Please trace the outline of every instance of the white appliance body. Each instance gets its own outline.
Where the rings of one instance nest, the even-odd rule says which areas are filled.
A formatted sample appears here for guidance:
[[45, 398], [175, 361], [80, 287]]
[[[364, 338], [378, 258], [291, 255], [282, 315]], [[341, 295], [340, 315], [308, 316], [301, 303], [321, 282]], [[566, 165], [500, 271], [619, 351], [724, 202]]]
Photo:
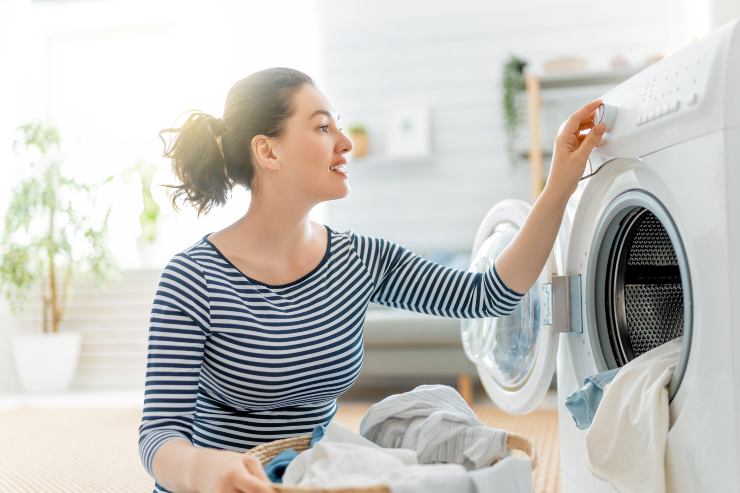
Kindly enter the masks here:
[[[515, 323], [493, 320], [485, 328], [463, 323], [463, 341], [488, 345], [471, 350], [483, 383], [493, 402], [512, 413], [524, 413], [536, 408], [549, 383], [548, 372], [554, 364], [548, 356], [556, 354], [562, 492], [616, 492], [611, 485], [593, 475], [585, 464], [585, 430], [578, 429], [564, 403], [567, 396], [582, 386], [585, 377], [623, 364], [631, 358], [632, 344], [643, 344], [641, 353], [681, 334], [685, 337], [680, 361], [671, 384], [670, 421], [666, 450], [666, 485], [669, 492], [722, 491], [740, 493], [740, 318], [737, 307], [740, 297], [740, 22], [734, 21], [652, 65], [602, 96], [603, 102], [616, 110], [616, 117], [601, 146], [593, 151], [579, 188], [570, 199], [555, 249], [539, 280], [524, 299], [527, 316], [514, 312], [514, 322], [536, 319], [540, 327], [529, 328], [542, 342], [527, 341], [534, 354], [519, 368], [532, 368], [528, 377], [504, 378], [513, 366], [502, 347], [511, 337], [495, 335]], [[660, 242], [672, 246], [673, 266], [652, 266], [644, 270], [621, 267], [619, 262], [633, 254], [624, 246], [639, 236], [637, 216], [653, 221], [659, 238], [647, 235], [648, 251]], [[625, 272], [637, 272], [649, 279], [672, 275], [674, 309], [671, 320], [655, 320], [669, 301], [656, 295], [625, 295], [638, 289], [627, 280]], [[478, 231], [473, 250], [475, 254], [496, 229], [501, 206], [497, 215], [489, 213]], [[553, 287], [557, 277], [578, 283], [567, 299]], [[633, 320], [620, 329], [619, 317], [609, 319], [610, 314], [621, 314]], [[483, 332], [486, 337], [469, 337], [465, 330]], [[622, 341], [631, 348], [620, 354]], [[644, 280], [641, 289], [656, 285]], [[540, 310], [530, 307], [541, 302]], [[510, 220], [521, 227], [520, 219]]]

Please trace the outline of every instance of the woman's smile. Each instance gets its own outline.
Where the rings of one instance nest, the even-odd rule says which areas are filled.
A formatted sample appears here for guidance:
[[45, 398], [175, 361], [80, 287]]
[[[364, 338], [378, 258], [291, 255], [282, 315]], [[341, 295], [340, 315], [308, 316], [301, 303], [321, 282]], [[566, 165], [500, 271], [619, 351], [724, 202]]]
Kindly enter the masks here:
[[338, 174], [344, 177], [344, 178], [348, 178], [348, 175], [344, 164], [340, 165], [336, 165], [331, 168], [330, 169], [331, 172]]

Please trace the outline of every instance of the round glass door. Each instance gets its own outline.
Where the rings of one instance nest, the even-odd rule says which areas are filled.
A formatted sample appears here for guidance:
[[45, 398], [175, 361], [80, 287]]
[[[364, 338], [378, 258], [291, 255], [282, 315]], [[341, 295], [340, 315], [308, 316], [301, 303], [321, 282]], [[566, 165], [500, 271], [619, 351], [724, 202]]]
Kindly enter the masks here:
[[[469, 359], [476, 364], [482, 382], [488, 394], [497, 405], [509, 412], [517, 414], [527, 412], [538, 405], [547, 389], [554, 373], [557, 339], [549, 328], [542, 325], [541, 305], [543, 301], [541, 292], [543, 284], [550, 283], [556, 264], [551, 256], [546, 263], [539, 278], [522, 298], [514, 311], [507, 316], [461, 320], [461, 336], [464, 350]], [[525, 220], [531, 208], [526, 202], [518, 200], [506, 200], [493, 207], [484, 220], [479, 229], [469, 270], [478, 274], [491, 269], [501, 252], [512, 242]], [[561, 255], [560, 243], [564, 234], [559, 234], [555, 255]]]

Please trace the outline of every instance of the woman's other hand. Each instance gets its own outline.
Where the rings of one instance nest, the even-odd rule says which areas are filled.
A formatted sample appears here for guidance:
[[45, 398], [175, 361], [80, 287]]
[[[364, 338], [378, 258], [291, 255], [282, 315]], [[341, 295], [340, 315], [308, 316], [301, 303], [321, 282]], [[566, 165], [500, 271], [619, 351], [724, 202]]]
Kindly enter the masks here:
[[[582, 107], [574, 113], [560, 126], [558, 134], [554, 142], [553, 157], [545, 189], [567, 200], [577, 188], [578, 182], [583, 175], [588, 158], [593, 148], [600, 144], [606, 126], [602, 122], [594, 127], [593, 120], [596, 111], [602, 102], [601, 100], [595, 100]], [[586, 130], [591, 130], [587, 133], [580, 133]]]
[[248, 454], [231, 451], [210, 449], [200, 449], [192, 466], [192, 478], [191, 483], [199, 493], [275, 493], [276, 491], [258, 459]]

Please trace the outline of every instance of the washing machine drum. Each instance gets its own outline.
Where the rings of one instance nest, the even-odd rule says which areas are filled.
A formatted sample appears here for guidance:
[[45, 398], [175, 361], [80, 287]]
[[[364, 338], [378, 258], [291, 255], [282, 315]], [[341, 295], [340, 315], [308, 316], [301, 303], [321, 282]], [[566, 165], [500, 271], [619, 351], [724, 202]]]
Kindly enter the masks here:
[[[605, 361], [610, 368], [624, 365], [638, 356], [680, 336], [684, 336], [684, 347], [689, 348], [691, 329], [691, 287], [687, 261], [679, 234], [667, 210], [655, 199], [646, 194], [632, 192], [614, 202], [604, 213], [597, 229], [594, 251], [599, 253], [589, 267], [593, 277], [593, 297], [599, 341]], [[689, 352], [685, 349], [670, 386], [671, 399], [677, 390], [684, 372]]]
[[614, 356], [618, 365], [623, 365], [632, 359], [683, 334], [684, 318], [684, 299], [680, 272], [675, 250], [665, 229], [657, 218], [646, 209], [629, 219], [621, 232], [622, 236], [609, 253], [608, 272], [605, 303]]

